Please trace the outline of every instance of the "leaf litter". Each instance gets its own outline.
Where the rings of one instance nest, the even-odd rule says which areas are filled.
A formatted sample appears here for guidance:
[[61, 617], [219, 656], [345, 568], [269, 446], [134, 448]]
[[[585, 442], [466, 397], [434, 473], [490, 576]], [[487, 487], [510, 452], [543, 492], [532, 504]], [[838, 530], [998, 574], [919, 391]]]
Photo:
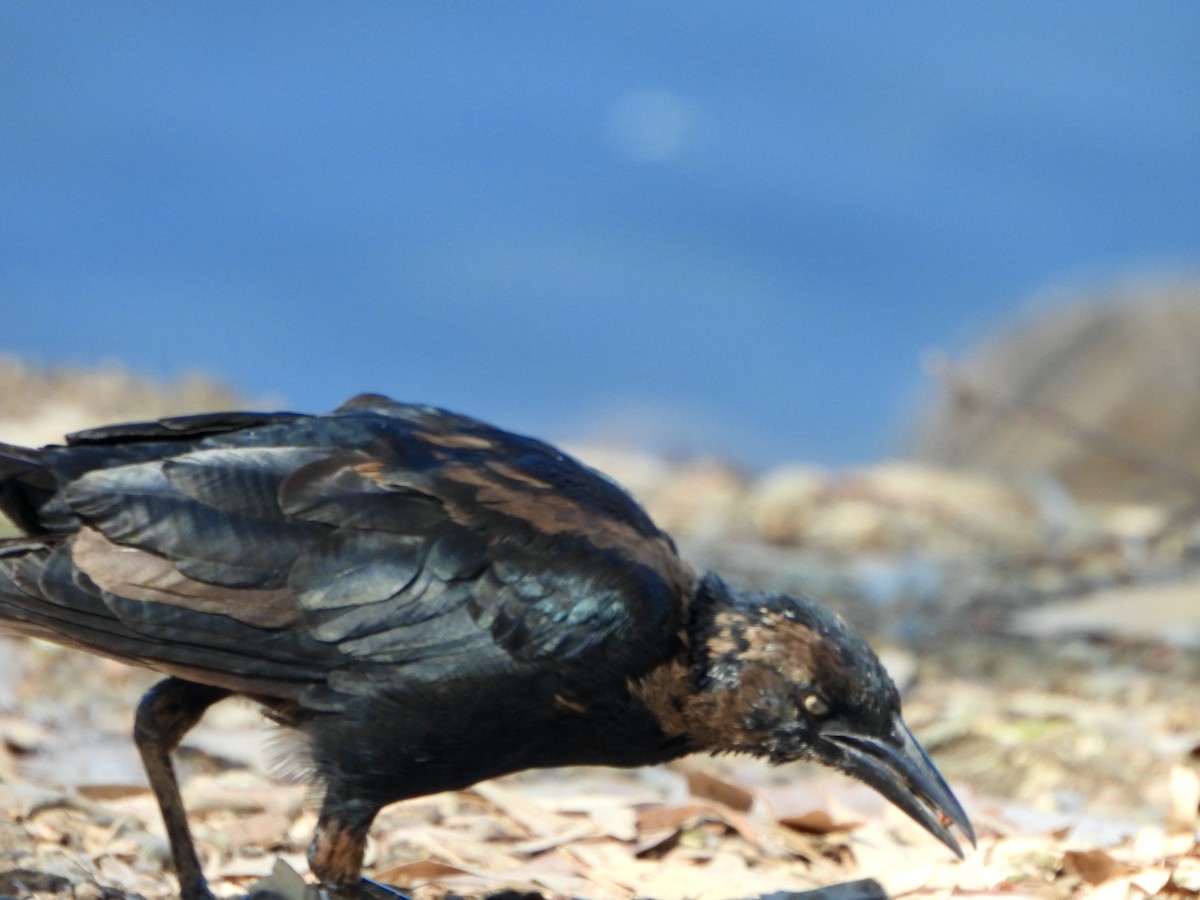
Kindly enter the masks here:
[[[517, 774], [464, 791], [416, 799], [385, 809], [372, 831], [366, 865], [378, 880], [402, 885], [416, 898], [543, 895], [588, 898], [790, 898], [1079, 897], [1100, 900], [1200, 896], [1200, 599], [1194, 595], [1200, 534], [1194, 508], [1071, 508], [1045, 517], [1042, 499], [1020, 488], [909, 466], [881, 465], [848, 476], [806, 468], [754, 480], [722, 466], [659, 463], [642, 486], [617, 455], [602, 466], [635, 490], [695, 561], [755, 585], [815, 593], [869, 630], [905, 690], [905, 717], [963, 801], [980, 839], [962, 862], [868, 789], [833, 773], [798, 765], [773, 770], [742, 758], [692, 759], [646, 771], [583, 769]], [[88, 900], [159, 900], [177, 894], [162, 826], [129, 736], [133, 711], [152, 674], [34, 641], [0, 637], [0, 897]], [[312, 793], [272, 763], [286, 743], [244, 703], [215, 706], [176, 754], [201, 861], [218, 897], [243, 897], [257, 886], [289, 900], [313, 900], [302, 874], [315, 815]]]
[[[1041, 647], [1022, 641], [1012, 646], [982, 646], [918, 660], [919, 675], [908, 699], [909, 717], [962, 797], [979, 831], [979, 846], [959, 862], [873, 792], [838, 775], [800, 766], [772, 769], [741, 758], [691, 759], [664, 768], [633, 772], [588, 768], [522, 774], [389, 807], [373, 829], [367, 863], [381, 881], [404, 885], [415, 897], [486, 896], [508, 890], [565, 898], [737, 898], [831, 890], [869, 880], [892, 897], [1006, 896], [1093, 897], [1199, 896], [1200, 711], [1194, 701], [1195, 659], [1157, 657], [1145, 648]], [[110, 746], [96, 736], [121, 734], [150, 675], [34, 642], [12, 640], [3, 649], [21, 662], [17, 698], [42, 696], [42, 701], [5, 710], [0, 725], [8, 768], [0, 787], [0, 895], [35, 898], [165, 898], [175, 895], [167, 848], [154, 800], [135, 765], [111, 783], [75, 780], [76, 772], [55, 766], [59, 746]], [[247, 764], [255, 755], [232, 751], [228, 759], [185, 746], [181, 759], [186, 800], [205, 868], [218, 896], [241, 896], [262, 879], [285, 897], [301, 900], [305, 849], [315, 817], [308, 788]], [[269, 727], [242, 734], [243, 742], [272, 740]], [[1113, 668], [1128, 675], [1117, 689], [1103, 675]], [[53, 707], [44, 703], [47, 684], [60, 691]], [[202, 735], [199, 745], [222, 745]]]

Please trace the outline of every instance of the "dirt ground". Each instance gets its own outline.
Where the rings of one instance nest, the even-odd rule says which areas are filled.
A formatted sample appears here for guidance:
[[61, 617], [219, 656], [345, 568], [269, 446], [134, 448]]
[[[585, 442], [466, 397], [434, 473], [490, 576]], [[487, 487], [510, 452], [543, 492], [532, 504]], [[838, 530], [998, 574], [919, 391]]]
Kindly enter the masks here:
[[[740, 898], [824, 889], [827, 897], [1072, 896], [1123, 897], [1200, 895], [1197, 811], [1200, 800], [1200, 654], [1191, 649], [1112, 638], [1040, 639], [989, 633], [941, 637], [916, 650], [884, 644], [885, 659], [906, 687], [905, 716], [963, 800], [980, 838], [961, 862], [871, 792], [837, 775], [799, 765], [772, 770], [740, 759], [694, 759], [648, 771], [577, 770], [512, 776], [463, 792], [401, 803], [386, 811], [374, 829], [368, 863], [379, 880], [406, 886], [416, 897], [481, 896], [505, 890], [588, 898]], [[33, 641], [8, 640], [0, 658], [0, 897], [163, 898], [175, 895], [162, 829], [128, 737], [132, 709], [151, 674]], [[188, 807], [213, 888], [220, 896], [237, 896], [274, 871], [272, 886], [286, 896], [304, 896], [297, 883], [314, 817], [305, 786], [280, 778], [280, 742], [248, 703], [226, 702], [187, 740], [180, 755]]]

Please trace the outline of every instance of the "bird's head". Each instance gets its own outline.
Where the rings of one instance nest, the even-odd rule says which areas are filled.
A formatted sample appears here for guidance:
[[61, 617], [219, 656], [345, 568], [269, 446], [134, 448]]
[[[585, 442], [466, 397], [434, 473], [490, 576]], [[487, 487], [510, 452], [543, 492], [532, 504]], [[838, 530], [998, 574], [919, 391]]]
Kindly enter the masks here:
[[959, 803], [901, 717], [899, 692], [873, 650], [845, 620], [810, 600], [771, 594], [734, 591], [711, 573], [701, 580], [689, 627], [690, 667], [697, 713], [704, 717], [703, 725], [693, 717], [693, 728], [708, 729], [701, 738], [709, 750], [752, 753], [778, 763], [807, 759], [838, 769], [872, 786], [960, 856], [963, 852], [947, 825], [954, 824], [974, 843], [973, 830]]

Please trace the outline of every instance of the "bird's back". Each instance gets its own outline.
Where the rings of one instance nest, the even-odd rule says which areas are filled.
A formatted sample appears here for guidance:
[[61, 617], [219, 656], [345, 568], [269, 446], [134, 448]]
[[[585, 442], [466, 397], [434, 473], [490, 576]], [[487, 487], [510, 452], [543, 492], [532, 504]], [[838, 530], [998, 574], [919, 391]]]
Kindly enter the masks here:
[[313, 709], [339, 708], [363, 692], [460, 678], [538, 677], [538, 672], [569, 672], [575, 681], [614, 684], [639, 676], [675, 653], [681, 604], [690, 591], [690, 576], [667, 539], [621, 488], [547, 445], [440, 410], [365, 394], [326, 416], [273, 413], [212, 414], [91, 430], [41, 450], [0, 447], [0, 507], [26, 534], [0, 543], [0, 617], [8, 627], [250, 695], [291, 699]]

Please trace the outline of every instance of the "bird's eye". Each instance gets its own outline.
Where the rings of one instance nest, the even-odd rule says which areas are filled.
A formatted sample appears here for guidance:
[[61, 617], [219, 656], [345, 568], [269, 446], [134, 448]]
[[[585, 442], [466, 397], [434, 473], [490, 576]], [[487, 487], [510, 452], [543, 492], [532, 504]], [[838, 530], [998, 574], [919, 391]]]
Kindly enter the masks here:
[[804, 709], [813, 716], [822, 717], [826, 715], [831, 711], [827, 702], [818, 694], [812, 693], [806, 695], [802, 701]]

